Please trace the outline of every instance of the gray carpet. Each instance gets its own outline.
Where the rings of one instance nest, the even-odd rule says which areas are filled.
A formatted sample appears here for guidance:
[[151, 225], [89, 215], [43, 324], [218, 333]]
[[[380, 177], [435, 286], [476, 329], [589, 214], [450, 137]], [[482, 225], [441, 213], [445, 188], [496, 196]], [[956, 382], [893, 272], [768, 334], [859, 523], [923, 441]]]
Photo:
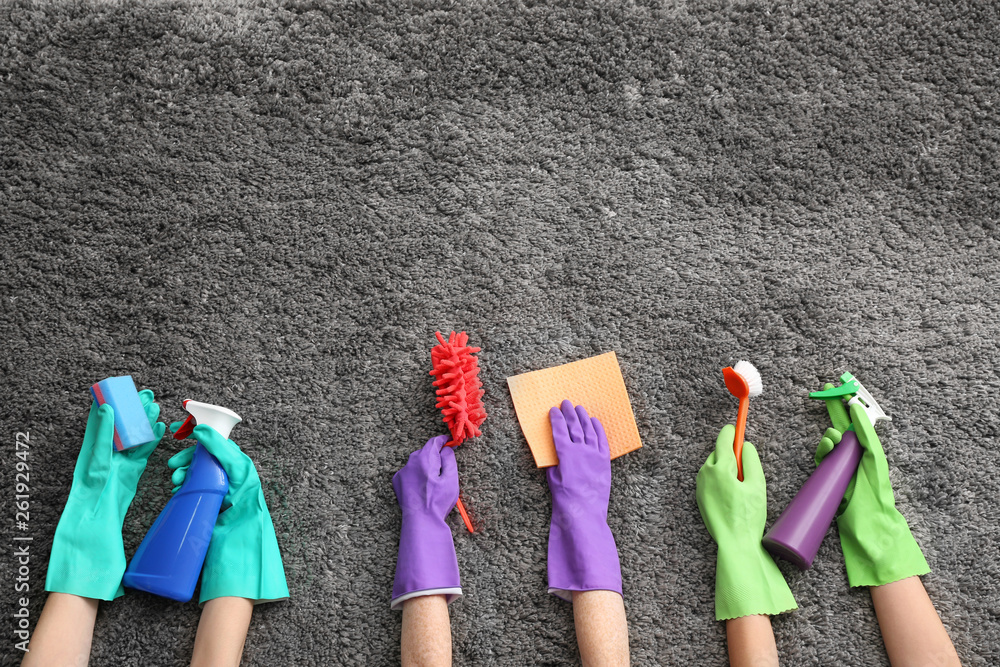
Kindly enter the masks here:
[[[613, 349], [619, 353], [645, 448], [615, 462], [610, 522], [621, 552], [633, 660], [636, 665], [725, 665], [724, 627], [713, 620], [714, 549], [694, 500], [695, 473], [737, 407], [722, 385], [721, 366], [746, 357], [761, 369], [766, 393], [752, 403], [748, 435], [763, 453], [772, 520], [812, 470], [812, 449], [828, 423], [824, 408], [805, 395], [849, 369], [873, 389], [895, 421], [883, 432], [898, 502], [934, 571], [923, 579], [966, 664], [1000, 664], [1000, 465], [997, 453], [1000, 280], [1000, 85], [997, 4], [988, 2], [667, 2], [610, 3], [297, 2], [259, 3], [5, 2], [0, 9], [0, 301], [3, 545], [11, 544], [14, 433], [31, 433], [31, 619], [39, 615], [48, 552], [84, 429], [90, 382], [127, 372], [158, 393], [167, 421], [179, 418], [185, 396], [225, 404], [246, 417], [233, 436], [257, 463], [283, 551], [292, 600], [256, 609], [245, 652], [245, 665], [397, 663], [401, 616], [387, 610], [400, 523], [389, 479], [424, 438], [442, 431], [427, 376], [434, 330], [466, 329], [480, 345], [488, 412], [483, 437], [458, 451], [463, 490], [481, 531], [470, 537], [451, 516], [466, 598], [451, 607], [456, 665], [574, 664], [578, 661], [570, 607], [544, 592], [549, 495], [518, 428], [504, 378]], [[784, 571], [801, 608], [773, 622], [785, 664], [887, 665], [868, 592], [848, 589], [838, 539], [832, 529], [811, 571]], [[199, 609], [131, 593], [99, 610], [92, 665], [184, 665], [191, 652]], [[168, 497], [166, 459], [177, 447], [166, 440], [152, 458], [123, 530], [129, 555]], [[3, 654], [11, 662], [12, 557], [2, 556]]]

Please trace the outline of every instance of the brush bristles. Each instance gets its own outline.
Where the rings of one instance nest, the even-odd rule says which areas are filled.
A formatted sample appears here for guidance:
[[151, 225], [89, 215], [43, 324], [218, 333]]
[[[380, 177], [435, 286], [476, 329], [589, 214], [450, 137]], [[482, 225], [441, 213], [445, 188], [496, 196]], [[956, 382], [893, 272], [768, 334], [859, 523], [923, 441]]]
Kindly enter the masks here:
[[759, 396], [763, 390], [762, 379], [760, 374], [754, 366], [749, 362], [741, 359], [732, 369], [741, 376], [747, 383], [749, 390], [749, 397]]
[[431, 351], [433, 370], [429, 373], [436, 378], [433, 383], [438, 398], [436, 406], [441, 410], [443, 419], [450, 431], [452, 438], [446, 445], [457, 446], [467, 438], [481, 435], [479, 428], [487, 416], [482, 404], [483, 390], [479, 375], [478, 359], [473, 355], [481, 350], [477, 347], [469, 346], [467, 333], [451, 333], [446, 341], [440, 332], [435, 333], [439, 343]]

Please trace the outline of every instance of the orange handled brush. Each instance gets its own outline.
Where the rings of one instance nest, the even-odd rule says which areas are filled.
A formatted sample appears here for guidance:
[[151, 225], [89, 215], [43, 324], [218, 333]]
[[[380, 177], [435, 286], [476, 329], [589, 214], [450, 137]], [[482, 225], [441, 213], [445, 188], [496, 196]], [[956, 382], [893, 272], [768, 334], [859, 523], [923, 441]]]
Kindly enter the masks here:
[[[483, 389], [479, 376], [478, 358], [474, 356], [481, 348], [468, 346], [468, 336], [464, 331], [456, 334], [453, 330], [446, 341], [441, 332], [435, 332], [439, 344], [434, 347], [431, 352], [433, 370], [429, 374], [435, 377], [433, 385], [436, 389], [437, 401], [436, 407], [441, 409], [443, 420], [449, 428], [451, 439], [445, 446], [458, 446], [467, 438], [481, 436], [479, 427], [485, 420], [487, 416], [482, 404]], [[472, 523], [460, 498], [457, 507], [469, 532], [474, 532]]]
[[749, 398], [760, 395], [763, 390], [761, 376], [755, 367], [749, 362], [741, 360], [733, 367], [727, 367], [722, 370], [726, 386], [730, 393], [739, 399], [739, 409], [735, 429], [734, 448], [737, 464], [738, 480], [743, 482], [742, 454], [747, 416], [748, 412]]

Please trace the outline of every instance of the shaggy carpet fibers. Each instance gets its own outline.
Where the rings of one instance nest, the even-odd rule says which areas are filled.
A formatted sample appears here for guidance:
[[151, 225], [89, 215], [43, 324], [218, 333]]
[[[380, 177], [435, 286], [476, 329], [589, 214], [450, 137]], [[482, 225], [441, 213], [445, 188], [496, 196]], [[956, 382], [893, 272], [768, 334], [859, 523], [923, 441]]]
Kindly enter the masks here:
[[[1000, 22], [996, 3], [943, 0], [760, 3], [711, 0], [636, 2], [64, 2], [0, 5], [0, 308], [3, 636], [0, 655], [14, 663], [14, 434], [30, 431], [30, 569], [30, 623], [41, 612], [46, 561], [84, 430], [91, 382], [125, 372], [156, 391], [167, 421], [178, 419], [185, 396], [227, 405], [246, 417], [232, 434], [259, 467], [280, 542], [292, 598], [256, 609], [245, 650], [247, 665], [397, 663], [401, 616], [388, 610], [400, 519], [389, 480], [414, 448], [442, 429], [427, 375], [434, 330], [465, 330], [480, 345], [488, 413], [483, 436], [458, 450], [462, 487], [480, 530], [471, 536], [451, 517], [466, 597], [451, 607], [456, 665], [575, 664], [578, 660], [570, 606], [546, 594], [547, 487], [520, 434], [504, 378], [614, 349], [618, 352], [645, 447], [615, 462], [610, 518], [621, 556], [634, 664], [719, 665], [726, 663], [724, 627], [713, 618], [714, 546], [696, 510], [694, 475], [737, 405], [724, 389], [720, 367], [746, 357], [761, 369], [766, 393], [752, 403], [748, 435], [763, 455], [772, 521], [811, 472], [813, 450], [829, 419], [806, 395], [849, 369], [874, 391], [894, 420], [883, 432], [898, 503], [934, 571], [923, 579], [966, 664], [1000, 664], [1000, 464], [997, 457], [1000, 278]], [[887, 661], [868, 590], [849, 590], [834, 527], [809, 572], [782, 567], [801, 608], [773, 620], [785, 664], [886, 665]], [[99, 608], [92, 665], [182, 665], [189, 658], [200, 609], [133, 592]], [[165, 440], [153, 455], [123, 529], [130, 555], [170, 494], [166, 460], [178, 446]]]

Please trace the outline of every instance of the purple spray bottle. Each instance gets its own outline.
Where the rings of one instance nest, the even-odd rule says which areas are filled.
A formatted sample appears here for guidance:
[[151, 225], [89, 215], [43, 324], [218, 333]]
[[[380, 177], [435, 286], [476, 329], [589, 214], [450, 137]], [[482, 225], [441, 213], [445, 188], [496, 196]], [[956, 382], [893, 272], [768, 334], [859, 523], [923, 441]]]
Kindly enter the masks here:
[[879, 419], [891, 421], [866, 388], [849, 372], [840, 376], [843, 383], [839, 388], [827, 383], [822, 391], [809, 393], [809, 398], [824, 400], [835, 429], [843, 433], [842, 439], [822, 461], [763, 538], [762, 542], [767, 550], [804, 570], [810, 567], [848, 486], [860, 462], [863, 452], [842, 399], [849, 396], [848, 405], [858, 403], [863, 407], [873, 427]]

